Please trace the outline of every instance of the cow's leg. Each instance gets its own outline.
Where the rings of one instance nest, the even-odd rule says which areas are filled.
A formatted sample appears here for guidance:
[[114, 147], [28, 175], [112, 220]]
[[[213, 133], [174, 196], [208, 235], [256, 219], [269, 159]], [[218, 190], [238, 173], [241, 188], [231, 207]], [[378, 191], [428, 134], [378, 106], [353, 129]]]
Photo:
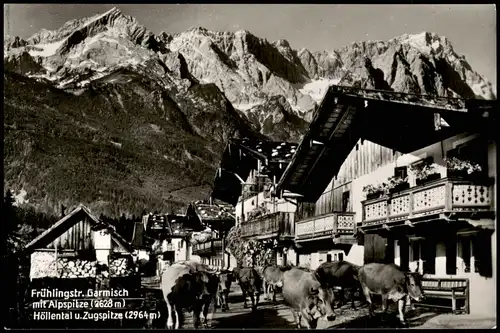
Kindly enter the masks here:
[[277, 290], [278, 287], [275, 285], [273, 287], [273, 297], [272, 301], [275, 303], [277, 302], [276, 298]]
[[357, 310], [355, 303], [355, 297], [356, 289], [352, 288], [351, 291], [351, 305], [353, 310]]
[[172, 306], [168, 300], [166, 301], [168, 314], [167, 325], [167, 329], [173, 329], [174, 325], [173, 320], [174, 312], [172, 308]]
[[[304, 318], [305, 326], [308, 329], [315, 328], [317, 325], [317, 320], [316, 320], [303, 309], [300, 314]], [[316, 321], [316, 323], [313, 322]]]
[[387, 294], [383, 294], [382, 297], [382, 312], [385, 314], [387, 311], [387, 304], [388, 296]]
[[318, 318], [315, 318], [311, 320], [308, 324], [309, 324], [309, 328], [314, 329], [316, 329], [317, 328]]
[[248, 308], [247, 301], [247, 297], [246, 293], [247, 294], [245, 290], [243, 289], [242, 288], [242, 292], [244, 300], [243, 308]]
[[301, 328], [301, 316], [300, 312], [297, 311], [292, 309], [292, 313], [296, 324], [299, 329]]
[[210, 306], [215, 300], [212, 296], [208, 302], [208, 300], [205, 302], [204, 303], [202, 314], [202, 323], [205, 328], [209, 328], [208, 327], [209, 320], [212, 318], [209, 318], [209, 308]]
[[192, 310], [192, 315], [193, 325], [196, 330], [200, 325], [201, 314], [203, 307], [203, 300], [201, 299], [197, 299], [194, 304]]
[[174, 305], [173, 306], [173, 311], [175, 315], [175, 329], [179, 329], [180, 327], [180, 317], [178, 312], [178, 308]]
[[404, 311], [406, 303], [406, 297], [404, 297], [399, 300], [398, 301], [398, 309], [400, 322], [404, 325], [406, 324], [404, 316]]
[[369, 314], [371, 318], [372, 316], [373, 318], [374, 314], [373, 306], [370, 293], [370, 289], [366, 287], [363, 287], [363, 293], [365, 296], [367, 303], [368, 301], [369, 309]]
[[270, 299], [268, 297], [268, 292], [269, 284], [263, 279], [262, 285], [264, 293], [264, 299], [266, 300]]
[[224, 291], [223, 296], [223, 302], [224, 310], [227, 311], [229, 310], [229, 304], [228, 299], [229, 289], [228, 291]]
[[250, 293], [249, 291], [249, 295], [252, 305], [252, 311], [255, 311], [256, 307], [256, 305], [254, 293], [252, 290]]

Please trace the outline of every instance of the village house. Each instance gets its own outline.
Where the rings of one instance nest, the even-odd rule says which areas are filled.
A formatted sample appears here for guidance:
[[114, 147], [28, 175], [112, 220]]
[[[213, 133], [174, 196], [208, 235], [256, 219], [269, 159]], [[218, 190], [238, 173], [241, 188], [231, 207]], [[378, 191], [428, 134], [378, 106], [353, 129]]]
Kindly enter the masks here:
[[[382, 262], [398, 264], [402, 269], [420, 272], [424, 275], [424, 290], [432, 306], [450, 307], [454, 310], [486, 315], [496, 315], [496, 189], [497, 179], [496, 154], [497, 146], [494, 130], [497, 124], [494, 103], [490, 101], [443, 98], [333, 86], [328, 91], [292, 161], [277, 187], [279, 194], [286, 190], [299, 196], [303, 206], [328, 207], [315, 209], [314, 214], [334, 213], [340, 209], [353, 213], [364, 252], [363, 257], [347, 254], [345, 259], [357, 263]], [[299, 219], [296, 228], [298, 236], [301, 232]]]
[[129, 275], [134, 273], [129, 262], [132, 258], [132, 250], [129, 244], [117, 233], [113, 227], [98, 220], [85, 206], [81, 205], [65, 216], [44, 232], [37, 237], [26, 246], [25, 253], [31, 256], [30, 267], [30, 281], [47, 278], [70, 279], [96, 277], [97, 273], [96, 267], [100, 264], [109, 267], [109, 276]]
[[200, 260], [200, 258], [192, 253], [192, 246], [190, 246], [190, 237], [193, 232], [201, 231], [205, 228], [201, 222], [193, 206], [189, 204], [184, 215], [178, 214], [150, 214], [142, 216], [142, 222], [135, 222], [133, 237], [131, 242], [134, 247], [134, 251], [136, 255], [136, 260], [147, 260], [156, 264], [155, 275], [159, 276], [163, 270], [165, 266], [177, 261], [186, 260]]
[[[31, 311], [35, 308], [39, 298], [30, 291], [39, 291], [45, 288], [62, 291], [77, 289], [85, 291], [89, 289], [97, 290], [101, 289], [118, 288], [126, 289], [131, 297], [139, 293], [140, 281], [136, 273], [132, 258], [132, 247], [115, 230], [113, 226], [98, 220], [85, 206], [80, 205], [28, 244], [24, 250], [25, 254], [30, 256], [30, 288], [27, 292], [26, 307]], [[67, 322], [60, 322], [62, 326], [70, 324]]]
[[280, 178], [294, 154], [297, 144], [285, 142], [272, 142], [246, 139], [232, 139], [227, 145], [217, 171], [212, 194], [212, 198], [221, 200], [235, 206], [236, 224], [241, 226], [241, 236], [245, 239], [253, 239], [271, 242], [275, 242], [277, 250], [275, 254], [275, 259], [278, 264], [285, 264], [290, 260], [295, 264], [295, 253], [293, 240], [294, 236], [294, 214], [296, 209], [294, 200], [287, 198], [279, 199], [272, 195], [276, 183]]
[[201, 258], [200, 262], [214, 267], [227, 268], [236, 266], [236, 260], [226, 249], [226, 238], [228, 231], [235, 225], [234, 206], [211, 200], [205, 201], [198, 201], [192, 204], [201, 221], [207, 228], [204, 232], [192, 234], [191, 241], [193, 249], [192, 251], [193, 255], [197, 255]]

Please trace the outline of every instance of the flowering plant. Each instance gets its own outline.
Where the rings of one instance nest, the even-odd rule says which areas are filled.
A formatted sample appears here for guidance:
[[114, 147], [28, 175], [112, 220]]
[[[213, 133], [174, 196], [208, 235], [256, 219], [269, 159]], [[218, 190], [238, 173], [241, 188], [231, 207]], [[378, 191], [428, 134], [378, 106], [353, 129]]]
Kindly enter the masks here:
[[482, 171], [482, 169], [480, 165], [467, 160], [462, 160], [455, 157], [451, 157], [453, 158], [449, 158], [445, 159], [447, 167], [447, 169], [455, 170], [460, 171], [465, 171], [469, 174], [471, 174], [474, 172], [478, 172]]
[[212, 233], [203, 231], [204, 232], [196, 232], [192, 233], [191, 238], [191, 244], [195, 245], [196, 244], [203, 243], [207, 241], [212, 239]]
[[268, 214], [270, 212], [267, 208], [264, 202], [258, 207], [254, 208], [253, 210], [248, 213], [248, 220], [251, 220], [264, 215]]
[[422, 163], [424, 164], [412, 165], [410, 167], [410, 171], [415, 175], [416, 179], [423, 180], [421, 179], [425, 179], [430, 175], [435, 174], [438, 172], [434, 165], [430, 164]]
[[381, 184], [372, 185], [372, 184], [364, 186], [363, 188], [363, 192], [365, 192], [367, 196], [370, 196], [378, 194], [382, 195], [387, 193], [387, 184], [383, 183], [379, 183]]
[[391, 190], [402, 184], [407, 183], [408, 180], [407, 177], [403, 178], [398, 176], [393, 176], [388, 178], [388, 182], [386, 186], [387, 190]]

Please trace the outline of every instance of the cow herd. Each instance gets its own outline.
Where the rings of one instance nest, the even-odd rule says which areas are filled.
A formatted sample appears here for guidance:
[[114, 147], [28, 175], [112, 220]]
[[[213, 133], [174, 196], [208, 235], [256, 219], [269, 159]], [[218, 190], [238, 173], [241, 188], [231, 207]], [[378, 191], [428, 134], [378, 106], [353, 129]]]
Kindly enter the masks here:
[[325, 262], [315, 270], [299, 267], [285, 267], [269, 266], [261, 268], [239, 267], [230, 270], [216, 271], [211, 269], [206, 265], [190, 261], [176, 262], [163, 272], [161, 286], [168, 310], [167, 329], [181, 328], [183, 321], [182, 314], [184, 309], [193, 313], [193, 327], [207, 326], [210, 307], [212, 316], [218, 304], [223, 312], [229, 310], [228, 298], [232, 282], [236, 281], [240, 286], [244, 299], [244, 308], [248, 307], [247, 298], [250, 298], [252, 312], [256, 310], [259, 303], [259, 298], [263, 293], [265, 299], [269, 299], [272, 291], [272, 301], [276, 303], [276, 293], [281, 290], [285, 304], [291, 309], [297, 327], [316, 328], [320, 317], [334, 323], [336, 317], [334, 309], [339, 303], [344, 304], [346, 291], [351, 291], [351, 306], [355, 309], [355, 294], [363, 295], [368, 305], [370, 316], [375, 316], [372, 301], [372, 295], [381, 295], [383, 313], [387, 311], [387, 299], [397, 303], [400, 322], [405, 325], [404, 308], [408, 297], [418, 302], [423, 298], [420, 276], [416, 273], [405, 272], [393, 264], [372, 263], [360, 266], [345, 261]]

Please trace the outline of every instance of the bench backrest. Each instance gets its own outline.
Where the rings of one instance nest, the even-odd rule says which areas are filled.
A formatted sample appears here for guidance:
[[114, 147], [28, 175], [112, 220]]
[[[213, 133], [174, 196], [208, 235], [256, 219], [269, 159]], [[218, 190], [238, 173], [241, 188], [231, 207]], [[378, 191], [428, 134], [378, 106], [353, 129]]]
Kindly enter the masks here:
[[469, 280], [468, 279], [446, 278], [427, 278], [422, 280], [422, 286], [424, 290], [427, 288], [435, 289], [436, 288], [448, 289], [457, 288], [467, 288], [469, 284]]

